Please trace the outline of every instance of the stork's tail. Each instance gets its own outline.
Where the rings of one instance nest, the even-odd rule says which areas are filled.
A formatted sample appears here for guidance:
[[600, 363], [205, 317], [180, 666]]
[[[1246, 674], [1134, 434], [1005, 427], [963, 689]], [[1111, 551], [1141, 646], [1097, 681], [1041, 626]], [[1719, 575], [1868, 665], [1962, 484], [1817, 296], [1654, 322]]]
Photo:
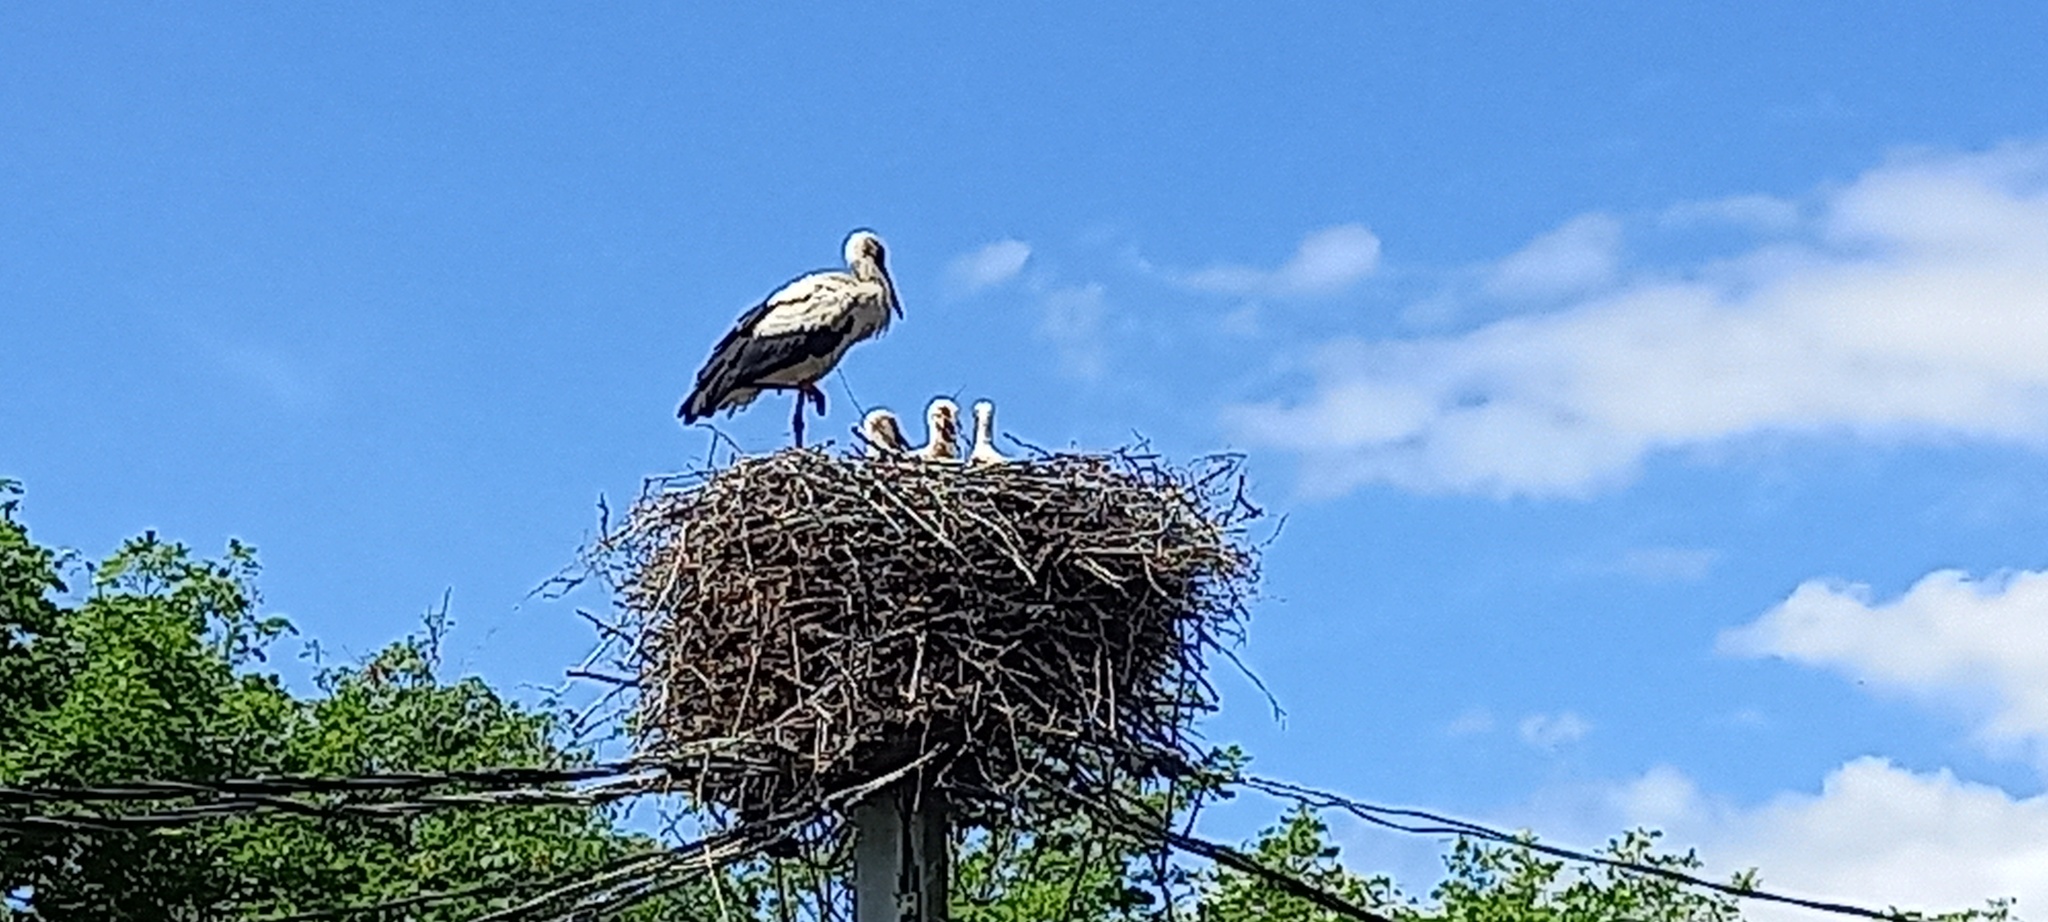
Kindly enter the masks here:
[[687, 397], [677, 410], [677, 416], [687, 424], [711, 416], [719, 402], [707, 387], [699, 386]]
[[694, 423], [701, 419], [707, 419], [720, 412], [737, 409], [749, 405], [760, 393], [756, 388], [738, 385], [722, 380], [711, 380], [699, 384], [678, 408], [677, 416], [686, 423]]

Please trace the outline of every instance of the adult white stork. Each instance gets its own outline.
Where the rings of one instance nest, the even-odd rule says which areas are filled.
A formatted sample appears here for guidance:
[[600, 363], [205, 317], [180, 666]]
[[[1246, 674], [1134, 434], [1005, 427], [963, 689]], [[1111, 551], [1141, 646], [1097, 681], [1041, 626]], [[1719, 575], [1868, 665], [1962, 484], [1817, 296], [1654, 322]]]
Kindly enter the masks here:
[[901, 317], [902, 309], [886, 266], [883, 242], [871, 231], [855, 230], [844, 242], [845, 271], [819, 271], [798, 278], [770, 294], [762, 303], [745, 313], [722, 339], [696, 377], [696, 384], [677, 412], [686, 423], [746, 407], [765, 390], [788, 390], [797, 394], [792, 422], [795, 445], [803, 445], [805, 400], [810, 399], [821, 417], [826, 411], [826, 399], [815, 383], [836, 366], [851, 346], [886, 330], [893, 315]]
[[960, 459], [958, 444], [959, 432], [958, 407], [952, 400], [941, 397], [932, 401], [927, 411], [928, 439], [926, 445], [912, 452], [914, 456], [927, 461], [955, 462]]
[[898, 458], [909, 452], [908, 444], [897, 417], [887, 409], [876, 408], [865, 415], [861, 426], [860, 433], [865, 444], [867, 457], [871, 459]]
[[972, 444], [967, 463], [972, 466], [983, 466], [1007, 463], [1010, 459], [1000, 453], [994, 446], [994, 418], [995, 406], [991, 400], [979, 400], [973, 406], [975, 426]]

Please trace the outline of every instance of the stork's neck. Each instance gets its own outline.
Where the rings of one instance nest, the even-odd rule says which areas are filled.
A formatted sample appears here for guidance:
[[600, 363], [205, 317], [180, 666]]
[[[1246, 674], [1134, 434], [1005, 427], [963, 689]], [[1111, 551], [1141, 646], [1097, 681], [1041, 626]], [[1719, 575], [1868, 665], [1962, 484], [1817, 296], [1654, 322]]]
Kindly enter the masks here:
[[981, 445], [989, 445], [993, 439], [993, 413], [982, 412], [976, 414], [975, 427], [975, 441]]
[[893, 282], [878, 262], [871, 260], [862, 260], [855, 263], [852, 268], [856, 278], [864, 282], [878, 283], [883, 292], [883, 303], [875, 322], [875, 331], [879, 332], [887, 329], [891, 323], [892, 317], [902, 310]]

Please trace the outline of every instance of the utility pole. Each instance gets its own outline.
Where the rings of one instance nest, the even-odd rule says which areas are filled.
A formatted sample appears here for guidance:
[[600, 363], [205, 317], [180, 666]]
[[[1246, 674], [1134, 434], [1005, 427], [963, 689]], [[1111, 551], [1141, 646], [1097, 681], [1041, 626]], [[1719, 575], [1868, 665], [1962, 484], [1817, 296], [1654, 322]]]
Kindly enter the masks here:
[[935, 791], [906, 780], [869, 796], [850, 811], [854, 832], [854, 922], [947, 922], [950, 863], [948, 810]]

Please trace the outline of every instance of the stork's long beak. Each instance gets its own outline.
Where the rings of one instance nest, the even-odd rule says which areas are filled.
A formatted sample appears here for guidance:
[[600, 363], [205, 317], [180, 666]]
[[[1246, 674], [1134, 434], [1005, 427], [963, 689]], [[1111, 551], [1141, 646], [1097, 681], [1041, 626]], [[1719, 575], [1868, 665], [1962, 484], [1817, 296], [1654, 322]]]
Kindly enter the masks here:
[[885, 281], [885, 283], [890, 305], [896, 317], [900, 319], [904, 316], [904, 311], [900, 300], [898, 296], [892, 280]]

